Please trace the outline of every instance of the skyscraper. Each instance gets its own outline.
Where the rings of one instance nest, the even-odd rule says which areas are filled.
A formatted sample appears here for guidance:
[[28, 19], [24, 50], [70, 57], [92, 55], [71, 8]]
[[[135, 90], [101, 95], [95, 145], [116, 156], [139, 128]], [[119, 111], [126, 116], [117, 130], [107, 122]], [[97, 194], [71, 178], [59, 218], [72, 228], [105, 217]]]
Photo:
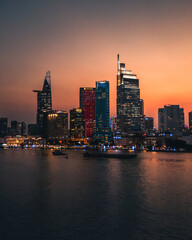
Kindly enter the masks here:
[[164, 108], [159, 108], [158, 111], [158, 129], [159, 133], [163, 133], [164, 131]]
[[78, 109], [72, 108], [74, 109], [70, 110], [70, 136], [72, 139], [77, 138], [85, 138], [85, 126], [84, 113], [82, 109], [80, 108], [76, 108]]
[[145, 120], [145, 131], [147, 134], [151, 134], [153, 131], [154, 123], [154, 119], [151, 117], [147, 117], [143, 120]]
[[22, 122], [15, 121], [11, 121], [11, 132], [12, 136], [14, 136], [18, 135], [23, 136], [27, 135], [27, 127], [26, 123], [22, 121]]
[[97, 81], [96, 84], [96, 126], [94, 136], [95, 141], [97, 139], [103, 143], [108, 142], [111, 140], [111, 135], [109, 117], [109, 81]]
[[94, 129], [96, 121], [96, 93], [95, 88], [89, 88], [85, 87], [87, 88], [80, 88], [80, 107], [84, 112], [85, 126], [86, 132], [86, 136], [87, 138], [91, 138], [93, 137]]
[[184, 112], [183, 108], [180, 108], [179, 105], [165, 105], [164, 108], [160, 108], [158, 112], [159, 126], [159, 131], [164, 132], [171, 133], [175, 135], [179, 135], [181, 134], [183, 129], [184, 129]]
[[126, 137], [135, 133], [141, 130], [141, 113], [143, 113], [143, 110], [141, 109], [143, 105], [143, 101], [141, 101], [140, 97], [139, 80], [136, 75], [131, 72], [133, 71], [127, 70], [125, 68], [125, 64], [119, 62], [119, 55], [118, 53], [117, 60], [118, 69], [117, 78], [117, 131], [123, 136], [121, 137]]
[[33, 92], [37, 92], [37, 117], [36, 124], [38, 125], [39, 129], [39, 134], [42, 136], [44, 136], [44, 121], [46, 113], [50, 112], [52, 109], [52, 105], [51, 88], [51, 79], [49, 70], [46, 74], [43, 87], [42, 90], [33, 90]]
[[50, 112], [45, 114], [47, 114], [47, 125], [46, 123], [47, 132], [46, 130], [47, 135], [47, 139], [57, 140], [62, 139], [66, 139], [68, 136], [68, 113], [64, 111], [60, 111], [56, 110]]

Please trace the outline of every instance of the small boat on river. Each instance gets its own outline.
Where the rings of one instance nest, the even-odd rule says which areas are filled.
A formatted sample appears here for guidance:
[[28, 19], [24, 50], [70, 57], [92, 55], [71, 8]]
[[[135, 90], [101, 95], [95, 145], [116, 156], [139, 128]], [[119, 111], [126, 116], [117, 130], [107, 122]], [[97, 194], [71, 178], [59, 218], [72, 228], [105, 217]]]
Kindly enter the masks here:
[[64, 155], [67, 159], [68, 157], [68, 153], [63, 152], [60, 150], [56, 150], [51, 153], [54, 155]]

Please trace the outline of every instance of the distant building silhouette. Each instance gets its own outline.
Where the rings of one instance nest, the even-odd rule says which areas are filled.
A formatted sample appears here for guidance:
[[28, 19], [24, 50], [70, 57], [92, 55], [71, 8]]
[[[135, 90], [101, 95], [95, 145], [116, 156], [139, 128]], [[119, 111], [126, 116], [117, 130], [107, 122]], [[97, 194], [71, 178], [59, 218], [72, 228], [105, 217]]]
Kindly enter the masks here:
[[34, 90], [32, 91], [37, 93], [37, 113], [36, 124], [38, 125], [39, 129], [39, 133], [43, 138], [45, 133], [44, 127], [44, 124], [46, 116], [45, 115], [51, 111], [52, 111], [52, 104], [51, 87], [51, 78], [49, 70], [46, 74], [42, 90]]
[[122, 137], [126, 137], [135, 133], [141, 131], [141, 119], [144, 112], [143, 102], [140, 98], [139, 80], [136, 75], [131, 72], [133, 71], [127, 70], [125, 68], [125, 64], [119, 62], [119, 55], [118, 53], [117, 62], [118, 67], [117, 80], [117, 130], [121, 135]]
[[23, 136], [27, 135], [27, 125], [26, 123], [22, 121], [22, 122], [17, 121], [13, 120], [15, 121], [11, 121], [11, 135], [14, 136], [18, 135]]
[[188, 113], [189, 121], [189, 132], [192, 133], [192, 111]]
[[80, 107], [84, 112], [85, 125], [86, 135], [87, 138], [92, 138], [93, 136], [95, 126], [96, 122], [96, 92], [95, 88], [91, 88], [85, 87], [87, 88], [80, 88]]
[[0, 118], [0, 137], [6, 137], [8, 133], [8, 118], [2, 117], [4, 118]]

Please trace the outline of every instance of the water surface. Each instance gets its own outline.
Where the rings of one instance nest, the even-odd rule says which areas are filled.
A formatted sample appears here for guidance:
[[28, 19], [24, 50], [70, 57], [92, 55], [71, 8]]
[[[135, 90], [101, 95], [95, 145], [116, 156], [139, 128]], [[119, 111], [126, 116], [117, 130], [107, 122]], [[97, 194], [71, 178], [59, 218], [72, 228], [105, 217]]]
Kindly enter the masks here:
[[35, 150], [11, 149], [9, 150], [0, 150], [0, 235], [2, 240], [55, 240], [59, 239], [96, 240], [116, 239], [121, 240], [165, 240], [192, 240], [192, 154], [184, 153], [140, 153], [136, 159], [123, 160], [113, 159], [98, 159], [84, 158], [81, 151], [70, 151], [68, 160], [62, 156], [53, 156], [49, 150]]

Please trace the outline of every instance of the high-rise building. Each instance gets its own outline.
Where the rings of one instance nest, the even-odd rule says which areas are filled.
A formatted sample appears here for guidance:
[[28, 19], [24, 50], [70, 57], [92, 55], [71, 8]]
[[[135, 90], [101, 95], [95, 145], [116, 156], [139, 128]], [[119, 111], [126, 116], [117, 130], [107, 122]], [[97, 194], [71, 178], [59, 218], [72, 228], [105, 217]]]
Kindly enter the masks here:
[[47, 114], [47, 124], [45, 124], [46, 126], [47, 131], [46, 132], [46, 138], [50, 140], [51, 139], [58, 139], [56, 140], [62, 139], [66, 139], [68, 136], [68, 113], [64, 111], [53, 110], [48, 113]]
[[89, 88], [85, 87], [87, 88], [80, 88], [80, 107], [84, 112], [85, 126], [86, 132], [86, 136], [87, 138], [91, 138], [93, 137], [94, 129], [96, 121], [96, 93], [95, 88]]
[[70, 110], [70, 138], [73, 139], [81, 138], [85, 138], [85, 128], [84, 111], [80, 108], [72, 108], [74, 109]]
[[[158, 112], [159, 126], [159, 131], [164, 132], [171, 133], [175, 135], [180, 135], [182, 132], [184, 128], [184, 112], [183, 108], [180, 108], [179, 105], [165, 105], [163, 109], [161, 107]], [[163, 126], [163, 130], [162, 128]]]
[[96, 84], [96, 126], [94, 134], [94, 138], [96, 141], [96, 139], [104, 143], [111, 141], [111, 135], [109, 117], [109, 81], [97, 81]]
[[44, 137], [45, 132], [44, 127], [44, 121], [46, 113], [50, 113], [48, 112], [52, 111], [52, 105], [51, 88], [51, 78], [49, 70], [46, 74], [43, 87], [42, 90], [33, 90], [33, 92], [37, 92], [37, 115], [36, 124], [38, 125], [39, 129], [39, 134]]
[[140, 115], [143, 116], [144, 116], [144, 100], [142, 99], [140, 99]]
[[23, 122], [19, 122], [14, 120], [15, 121], [11, 121], [11, 135], [14, 136], [18, 135], [23, 136], [27, 135], [27, 127], [26, 123], [22, 121]]
[[192, 111], [188, 113], [189, 119], [189, 132], [192, 133]]
[[8, 119], [4, 117], [2, 118], [0, 118], [0, 137], [6, 137], [8, 133]]
[[164, 131], [164, 108], [159, 108], [158, 111], [158, 129], [159, 133], [163, 133]]
[[153, 132], [154, 124], [154, 119], [151, 117], [146, 117], [145, 120], [145, 131], [148, 135], [149, 134]]
[[117, 82], [117, 129], [120, 133], [122, 137], [126, 137], [135, 133], [141, 131], [141, 114], [143, 114], [143, 101], [141, 101], [140, 97], [139, 80], [136, 75], [131, 72], [133, 71], [127, 70], [125, 68], [125, 64], [119, 62], [119, 55], [118, 53], [117, 61], [118, 65]]
[[27, 124], [26, 123], [22, 121], [21, 123], [20, 121], [21, 126], [20, 130], [21, 128], [21, 134], [19, 135], [23, 136], [27, 135]]
[[19, 134], [19, 125], [18, 121], [14, 121], [16, 120], [12, 121], [11, 122], [11, 130], [12, 136], [20, 135]]

